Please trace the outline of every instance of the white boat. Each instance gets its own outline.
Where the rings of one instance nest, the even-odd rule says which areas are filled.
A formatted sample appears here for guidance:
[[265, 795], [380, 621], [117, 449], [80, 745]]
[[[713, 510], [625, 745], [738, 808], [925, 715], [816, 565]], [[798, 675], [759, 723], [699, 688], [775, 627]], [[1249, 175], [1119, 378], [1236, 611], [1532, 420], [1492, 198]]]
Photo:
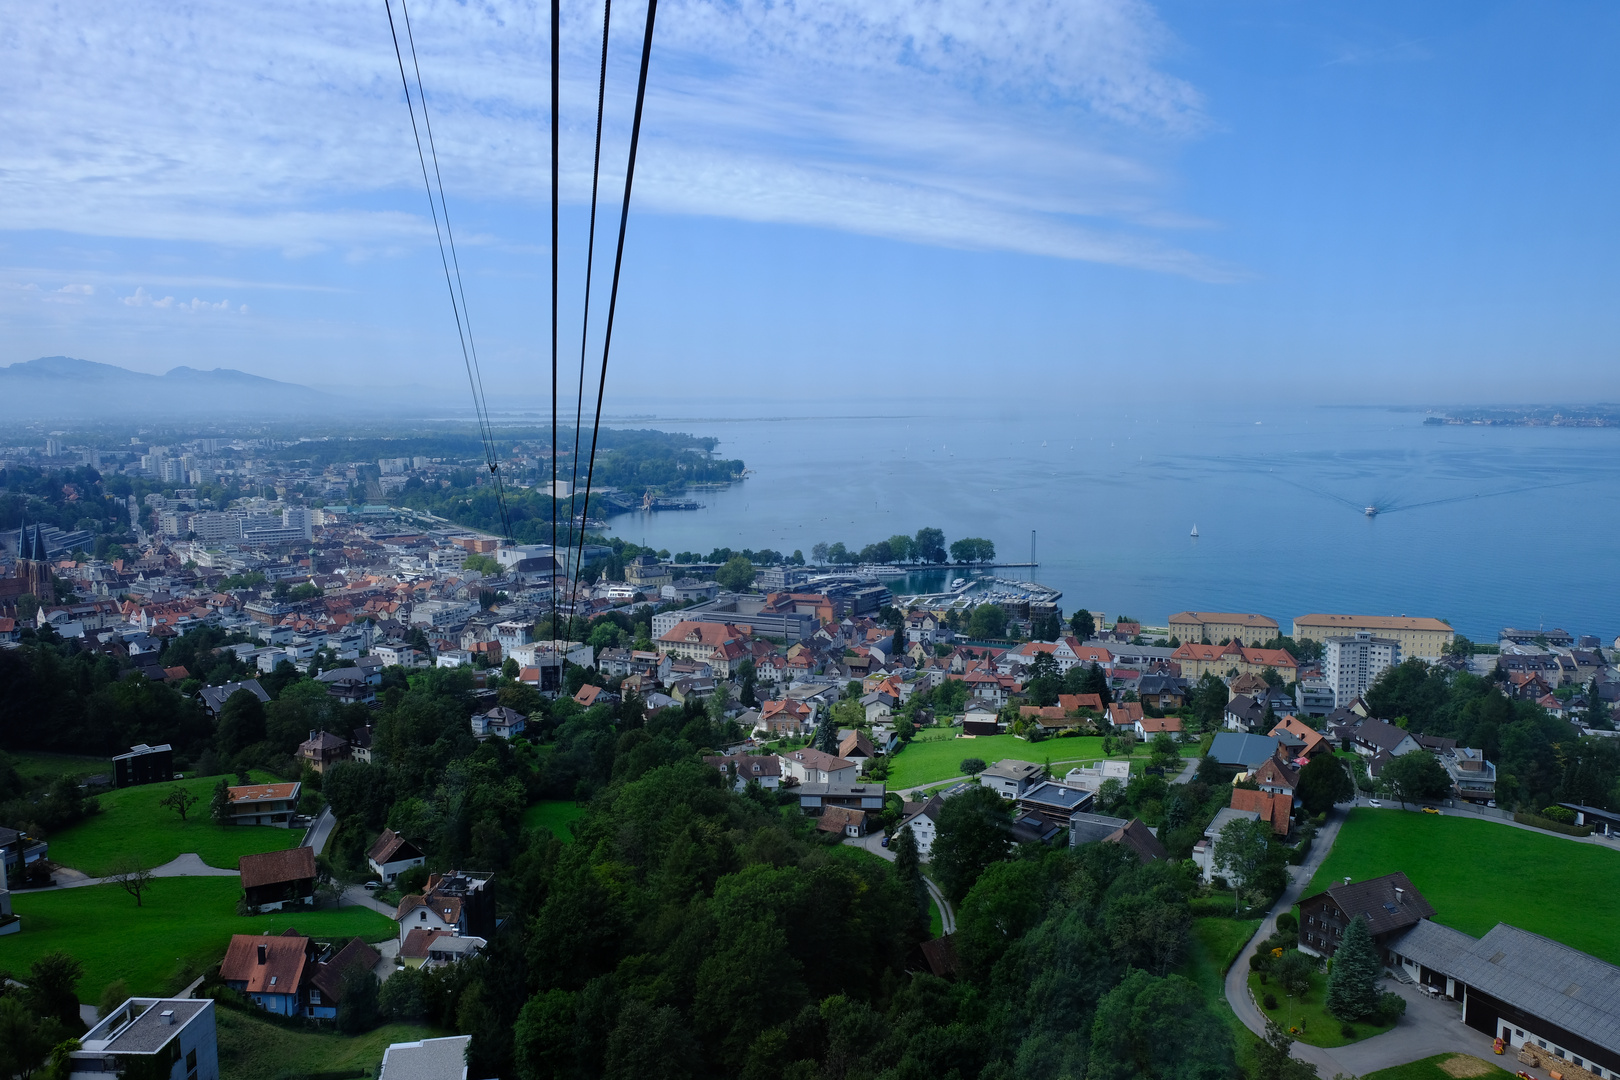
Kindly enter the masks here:
[[952, 580], [949, 587], [954, 590], [960, 588], [966, 584], [965, 579], [959, 577]]
[[1197, 527], [1195, 523], [1192, 527], [1190, 534], [1191, 538], [1196, 538], [1200, 535]]
[[1370, 505], [1364, 508], [1364, 514], [1369, 517], [1375, 517], [1379, 511], [1375, 505]]

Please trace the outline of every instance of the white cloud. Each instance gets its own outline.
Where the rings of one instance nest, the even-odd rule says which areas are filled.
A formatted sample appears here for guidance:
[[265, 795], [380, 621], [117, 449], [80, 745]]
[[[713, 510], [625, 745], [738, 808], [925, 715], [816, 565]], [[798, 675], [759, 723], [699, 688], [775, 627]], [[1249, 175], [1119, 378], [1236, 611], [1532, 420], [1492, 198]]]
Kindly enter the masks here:
[[87, 296], [94, 295], [96, 289], [90, 284], [79, 283], [64, 285], [56, 291], [62, 294], [69, 294], [77, 296]]
[[[1205, 123], [1197, 90], [1160, 67], [1174, 43], [1142, 0], [668, 0], [661, 7], [637, 191], [638, 208], [820, 226], [946, 246], [1007, 249], [1217, 278], [1226, 272], [1171, 244], [1164, 234], [1197, 225], [1166, 204], [1164, 161]], [[377, 208], [379, 192], [420, 199], [419, 176], [385, 16], [375, 4], [183, 5], [92, 2], [14, 7], [0, 45], [0, 139], [8, 148], [0, 229], [64, 229], [96, 235], [208, 241], [302, 253], [330, 248], [387, 256], [430, 240], [427, 215]], [[540, 203], [549, 193], [545, 5], [418, 0], [412, 15], [452, 209], [473, 199]], [[600, 6], [565, 3], [565, 187], [571, 200], [587, 196]], [[621, 162], [644, 8], [617, 7], [606, 162]]]

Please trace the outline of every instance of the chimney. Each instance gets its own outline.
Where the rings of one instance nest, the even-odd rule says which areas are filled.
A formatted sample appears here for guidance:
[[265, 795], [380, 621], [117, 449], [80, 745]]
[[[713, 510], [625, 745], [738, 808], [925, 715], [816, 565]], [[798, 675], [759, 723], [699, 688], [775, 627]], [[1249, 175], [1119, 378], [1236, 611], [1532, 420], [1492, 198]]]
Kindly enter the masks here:
[[1344, 884], [1346, 885], [1351, 884], [1352, 878], [1347, 875], [1344, 879]]
[[267, 961], [267, 949], [265, 945], [261, 944], [257, 946], [257, 964], [264, 965]]
[[165, 1026], [172, 1026], [175, 1022], [175, 1016], [174, 1012], [171, 1008], [170, 1010], [163, 1010], [160, 1014], [160, 1023]]
[[1396, 887], [1395, 891], [1398, 905], [1404, 905], [1406, 901], [1404, 888]]

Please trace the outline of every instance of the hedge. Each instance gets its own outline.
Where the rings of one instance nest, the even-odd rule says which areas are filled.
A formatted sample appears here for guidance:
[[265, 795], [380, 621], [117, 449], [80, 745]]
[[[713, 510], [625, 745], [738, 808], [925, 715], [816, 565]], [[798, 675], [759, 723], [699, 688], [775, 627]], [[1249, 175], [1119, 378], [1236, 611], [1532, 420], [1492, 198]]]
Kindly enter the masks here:
[[1514, 822], [1544, 830], [1572, 836], [1583, 837], [1590, 836], [1595, 829], [1590, 825], [1567, 825], [1534, 814], [1523, 812], [1515, 812], [1513, 818]]

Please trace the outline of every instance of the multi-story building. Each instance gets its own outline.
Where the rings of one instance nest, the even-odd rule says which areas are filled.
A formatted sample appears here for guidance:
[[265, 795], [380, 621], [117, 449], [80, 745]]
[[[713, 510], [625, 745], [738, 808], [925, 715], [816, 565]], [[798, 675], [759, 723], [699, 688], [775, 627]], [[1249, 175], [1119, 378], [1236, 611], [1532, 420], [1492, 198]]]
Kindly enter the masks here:
[[1182, 642], [1200, 643], [1206, 641], [1215, 645], [1223, 645], [1234, 639], [1244, 646], [1257, 646], [1278, 637], [1279, 625], [1276, 620], [1259, 614], [1197, 611], [1184, 611], [1170, 616], [1169, 631]]
[[1496, 768], [1493, 763], [1485, 759], [1481, 750], [1465, 747], [1455, 747], [1441, 752], [1440, 759], [1452, 781], [1455, 792], [1462, 799], [1477, 803], [1493, 801], [1495, 797]]
[[1359, 631], [1352, 635], [1329, 637], [1323, 642], [1322, 672], [1325, 681], [1334, 694], [1335, 707], [1346, 706], [1358, 696], [1364, 694], [1385, 670], [1401, 662], [1402, 654], [1400, 642], [1392, 638], [1374, 637], [1370, 631]]
[[1224, 646], [1183, 643], [1172, 655], [1172, 659], [1180, 665], [1182, 677], [1192, 681], [1199, 679], [1206, 673], [1213, 673], [1219, 677], [1226, 677], [1229, 673], [1263, 675], [1268, 668], [1276, 672], [1283, 683], [1297, 681], [1298, 663], [1286, 650], [1246, 647], [1233, 642]]
[[1293, 623], [1293, 637], [1297, 640], [1311, 640], [1325, 643], [1329, 637], [1350, 635], [1363, 631], [1399, 642], [1402, 657], [1436, 660], [1445, 655], [1456, 635], [1451, 626], [1439, 619], [1407, 616], [1369, 616], [1326, 614], [1309, 614], [1296, 617]]
[[107, 1080], [131, 1074], [157, 1076], [166, 1064], [170, 1071], [161, 1075], [183, 1080], [219, 1080], [219, 1065], [213, 1000], [190, 998], [178, 999], [130, 998], [107, 1014], [77, 1041], [65, 1072], [83, 1080]]

